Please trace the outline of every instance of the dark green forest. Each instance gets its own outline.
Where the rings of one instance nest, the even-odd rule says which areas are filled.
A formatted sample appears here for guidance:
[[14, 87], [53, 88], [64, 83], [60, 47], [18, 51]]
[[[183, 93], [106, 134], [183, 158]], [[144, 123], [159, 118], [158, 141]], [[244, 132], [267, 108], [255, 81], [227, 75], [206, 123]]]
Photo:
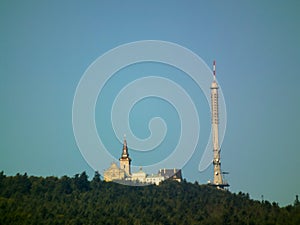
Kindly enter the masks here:
[[242, 193], [235, 194], [228, 191], [219, 190], [211, 186], [186, 182], [166, 181], [158, 186], [153, 185], [147, 186], [128, 186], [115, 183], [102, 181], [100, 175], [96, 172], [93, 178], [89, 180], [86, 173], [77, 174], [73, 177], [64, 176], [59, 178], [54, 176], [46, 177], [38, 177], [18, 174], [14, 176], [7, 176], [1, 171], [0, 176], [0, 224], [128, 224], [140, 225], [151, 224], [185, 224], [222, 225], [231, 224], [248, 225], [252, 224], [267, 225], [276, 224], [281, 225], [300, 224], [300, 205], [298, 199], [291, 205], [284, 207], [280, 207], [274, 202], [251, 200], [248, 194]]

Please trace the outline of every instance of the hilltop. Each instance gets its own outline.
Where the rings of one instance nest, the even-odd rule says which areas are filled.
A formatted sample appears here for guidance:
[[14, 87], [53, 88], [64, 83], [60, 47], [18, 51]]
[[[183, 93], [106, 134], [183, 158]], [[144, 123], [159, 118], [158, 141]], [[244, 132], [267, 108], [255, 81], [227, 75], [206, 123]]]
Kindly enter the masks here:
[[25, 175], [7, 176], [1, 171], [0, 176], [0, 224], [128, 224], [164, 224], [239, 224], [286, 224], [300, 224], [300, 202], [281, 208], [275, 203], [257, 201], [250, 199], [248, 194], [242, 193], [235, 194], [228, 191], [217, 190], [213, 187], [196, 183], [169, 181], [165, 181], [158, 186], [154, 185], [134, 187], [102, 181], [97, 172], [90, 182], [85, 172], [78, 174], [71, 178], [67, 176], [59, 177], [37, 177]]

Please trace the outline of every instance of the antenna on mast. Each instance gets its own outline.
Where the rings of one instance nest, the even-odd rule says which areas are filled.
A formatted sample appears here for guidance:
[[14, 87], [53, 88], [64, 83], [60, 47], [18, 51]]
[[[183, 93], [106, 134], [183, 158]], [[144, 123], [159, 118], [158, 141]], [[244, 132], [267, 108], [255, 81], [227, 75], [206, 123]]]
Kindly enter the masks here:
[[216, 80], [216, 62], [214, 59], [213, 64], [213, 72], [214, 80]]

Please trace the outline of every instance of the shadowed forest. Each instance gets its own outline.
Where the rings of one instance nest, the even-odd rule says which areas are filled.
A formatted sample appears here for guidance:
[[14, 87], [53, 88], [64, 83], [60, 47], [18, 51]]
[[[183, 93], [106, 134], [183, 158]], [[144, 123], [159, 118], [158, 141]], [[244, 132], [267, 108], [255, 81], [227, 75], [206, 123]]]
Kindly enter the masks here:
[[153, 185], [147, 186], [129, 186], [103, 181], [97, 171], [90, 181], [86, 173], [77, 174], [73, 177], [64, 176], [59, 178], [54, 176], [48, 177], [38, 177], [18, 174], [14, 176], [7, 176], [1, 171], [0, 176], [0, 224], [92, 224], [131, 224], [135, 225], [156, 224], [168, 225], [177, 224], [224, 225], [228, 224], [251, 225], [257, 224], [262, 225], [279, 225], [300, 224], [300, 205], [297, 197], [294, 203], [285, 207], [280, 207], [274, 202], [251, 200], [248, 194], [242, 193], [235, 194], [228, 191], [222, 191], [210, 186], [186, 182], [166, 181], [158, 186]]

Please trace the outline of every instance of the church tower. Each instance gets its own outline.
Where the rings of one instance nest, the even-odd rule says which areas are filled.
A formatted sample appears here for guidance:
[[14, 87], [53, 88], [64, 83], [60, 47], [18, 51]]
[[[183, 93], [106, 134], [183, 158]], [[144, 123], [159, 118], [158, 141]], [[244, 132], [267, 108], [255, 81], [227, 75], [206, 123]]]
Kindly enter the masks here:
[[119, 159], [120, 163], [120, 169], [123, 169], [128, 177], [129, 176], [131, 175], [131, 158], [129, 158], [128, 148], [127, 146], [127, 142], [125, 136], [124, 137], [123, 148], [121, 158]]

